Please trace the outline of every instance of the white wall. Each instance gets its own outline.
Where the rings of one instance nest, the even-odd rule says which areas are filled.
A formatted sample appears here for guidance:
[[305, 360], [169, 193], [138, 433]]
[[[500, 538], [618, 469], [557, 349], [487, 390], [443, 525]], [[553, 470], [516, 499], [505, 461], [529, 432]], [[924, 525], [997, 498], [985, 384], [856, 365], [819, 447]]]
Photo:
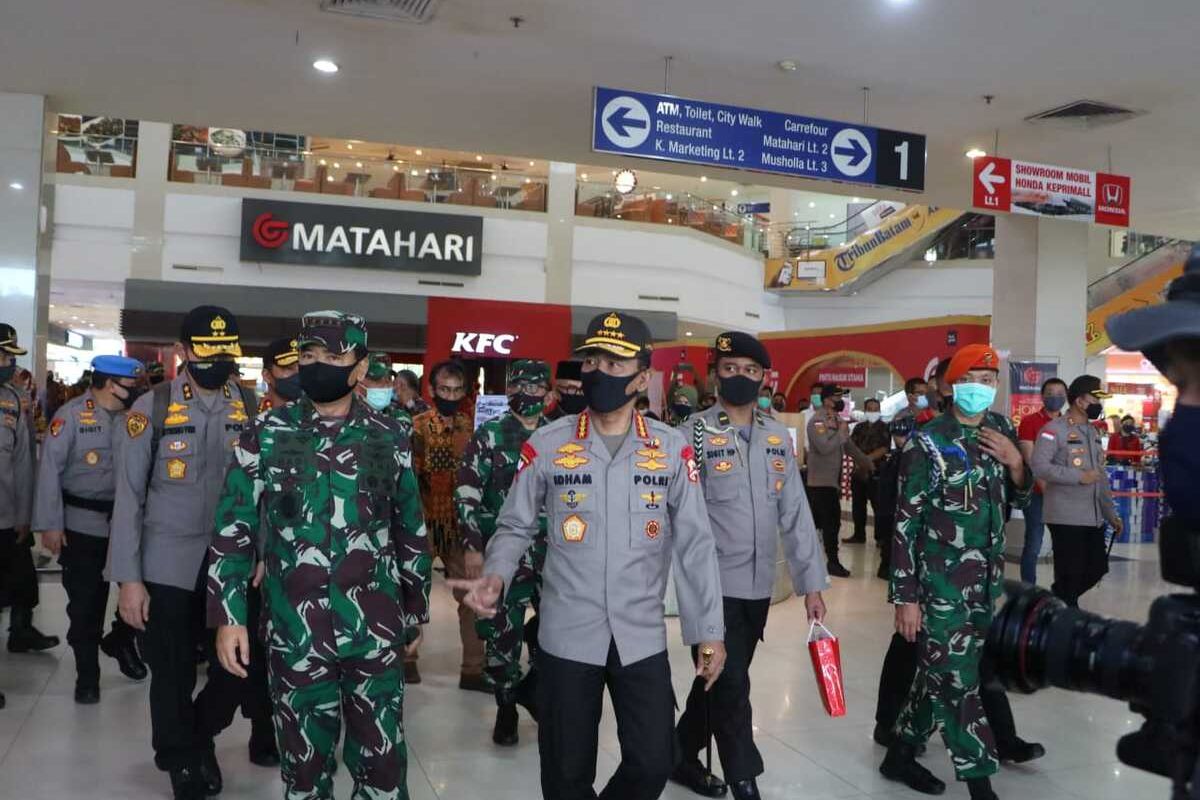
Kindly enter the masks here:
[[897, 269], [854, 295], [844, 296], [823, 293], [803, 296], [786, 295], [780, 298], [786, 330], [819, 330], [952, 315], [988, 315], [992, 313], [992, 272], [989, 261], [942, 261], [931, 267], [924, 265]]

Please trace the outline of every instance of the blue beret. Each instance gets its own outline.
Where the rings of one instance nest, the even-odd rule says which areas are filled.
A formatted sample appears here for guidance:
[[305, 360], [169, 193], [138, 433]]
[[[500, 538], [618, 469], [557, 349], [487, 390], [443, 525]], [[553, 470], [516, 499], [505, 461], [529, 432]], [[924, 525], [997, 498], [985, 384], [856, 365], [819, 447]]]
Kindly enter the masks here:
[[142, 376], [145, 371], [143, 364], [135, 359], [121, 356], [109, 355], [95, 356], [91, 363], [91, 368], [95, 372], [122, 378], [137, 378]]

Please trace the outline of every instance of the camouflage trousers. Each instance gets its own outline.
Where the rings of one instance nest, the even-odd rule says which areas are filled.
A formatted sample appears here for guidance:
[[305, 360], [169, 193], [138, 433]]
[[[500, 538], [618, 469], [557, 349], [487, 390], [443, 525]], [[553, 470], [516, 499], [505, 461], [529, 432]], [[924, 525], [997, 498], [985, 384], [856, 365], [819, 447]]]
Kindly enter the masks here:
[[344, 763], [354, 782], [351, 800], [407, 800], [407, 753], [403, 733], [403, 657], [399, 650], [392, 649], [347, 657], [332, 656], [316, 650], [301, 654], [273, 649], [269, 656], [269, 672], [285, 800], [333, 800], [334, 752], [345, 722]]
[[901, 740], [913, 745], [923, 745], [939, 726], [959, 780], [990, 776], [998, 771], [998, 760], [995, 742], [980, 695], [980, 664], [985, 637], [992, 618], [992, 608], [988, 604], [932, 600], [923, 607], [924, 628], [918, 641], [919, 655], [918, 671], [907, 702], [898, 719], [896, 728]]
[[[524, 554], [512, 581], [505, 593], [504, 602], [494, 618], [476, 620], [476, 632], [485, 643], [487, 675], [492, 679], [498, 696], [513, 692], [522, 679], [521, 658], [522, 645], [526, 637], [526, 612], [531, 606], [536, 613], [539, 605], [542, 581], [542, 571], [546, 550], [546, 538], [540, 537]], [[529, 642], [530, 672], [533, 672], [536, 653], [536, 636], [533, 641]]]

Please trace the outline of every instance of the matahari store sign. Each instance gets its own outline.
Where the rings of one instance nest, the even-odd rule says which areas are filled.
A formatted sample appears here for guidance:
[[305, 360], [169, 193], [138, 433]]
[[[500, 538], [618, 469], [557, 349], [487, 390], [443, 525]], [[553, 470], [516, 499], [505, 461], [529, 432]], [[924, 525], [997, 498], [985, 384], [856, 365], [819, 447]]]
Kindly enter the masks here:
[[995, 157], [979, 157], [974, 160], [972, 182], [974, 207], [990, 211], [1053, 217], [1123, 227], [1129, 226], [1131, 179], [1125, 176]]

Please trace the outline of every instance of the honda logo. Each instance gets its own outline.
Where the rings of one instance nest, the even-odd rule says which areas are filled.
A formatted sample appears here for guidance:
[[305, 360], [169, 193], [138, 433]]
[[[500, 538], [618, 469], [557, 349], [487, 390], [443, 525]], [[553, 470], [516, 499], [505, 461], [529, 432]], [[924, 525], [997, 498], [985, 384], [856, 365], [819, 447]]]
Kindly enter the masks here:
[[511, 355], [513, 344], [518, 337], [511, 334], [500, 334], [456, 332], [451, 352], [458, 353], [483, 354], [491, 351], [499, 355]]
[[1103, 200], [1106, 205], [1117, 206], [1124, 206], [1124, 186], [1116, 183], [1107, 183], [1103, 185], [1102, 194]]

